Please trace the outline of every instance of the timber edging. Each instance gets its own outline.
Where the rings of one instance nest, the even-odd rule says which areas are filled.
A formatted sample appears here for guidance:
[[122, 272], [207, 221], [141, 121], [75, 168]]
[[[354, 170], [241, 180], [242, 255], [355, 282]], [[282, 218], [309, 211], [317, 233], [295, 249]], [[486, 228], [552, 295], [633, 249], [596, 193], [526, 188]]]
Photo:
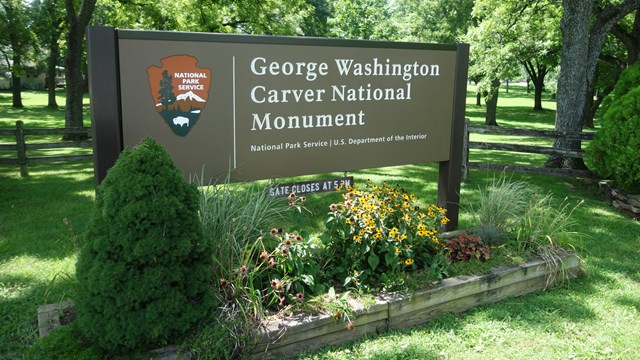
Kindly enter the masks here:
[[378, 334], [397, 329], [423, 324], [442, 314], [461, 312], [481, 305], [493, 303], [508, 298], [545, 290], [558, 282], [578, 277], [582, 271], [580, 258], [575, 254], [569, 254], [562, 257], [561, 265], [556, 267], [540, 259], [533, 260], [515, 267], [504, 267], [493, 269], [487, 274], [479, 276], [462, 276], [446, 279], [434, 288], [419, 291], [411, 295], [388, 294], [377, 298], [375, 304], [365, 309], [355, 311], [354, 318], [355, 330], [348, 330], [345, 323], [337, 321], [330, 315], [300, 315], [290, 318], [269, 320], [255, 333], [257, 345], [253, 353], [253, 359], [273, 359], [293, 356], [301, 352], [314, 350], [323, 346], [340, 344], [350, 342], [368, 335]]

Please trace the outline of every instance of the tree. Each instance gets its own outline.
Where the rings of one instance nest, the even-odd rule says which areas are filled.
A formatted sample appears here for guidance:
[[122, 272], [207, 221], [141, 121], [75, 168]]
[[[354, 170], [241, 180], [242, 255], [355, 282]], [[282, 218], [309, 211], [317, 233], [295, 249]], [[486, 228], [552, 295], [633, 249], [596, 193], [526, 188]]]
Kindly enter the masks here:
[[437, 0], [398, 0], [395, 12], [402, 39], [408, 41], [415, 41], [437, 43], [457, 43], [467, 33], [467, 29], [472, 25], [472, 11], [474, 4], [474, 0], [445, 1]]
[[477, 24], [469, 29], [466, 38], [472, 45], [471, 58], [472, 62], [471, 73], [480, 79], [481, 90], [487, 93], [486, 101], [487, 105], [486, 125], [496, 125], [497, 102], [499, 79], [508, 79], [519, 74], [518, 64], [522, 64], [535, 89], [533, 110], [542, 110], [542, 94], [546, 75], [557, 65], [560, 41], [559, 30], [560, 9], [550, 0], [500, 1], [476, 0], [474, 7], [473, 14]]
[[179, 22], [186, 25], [192, 31], [278, 35], [302, 35], [302, 24], [312, 8], [305, 0], [266, 0], [262, 1], [244, 0], [213, 2], [202, 0], [195, 0], [189, 5], [192, 10], [184, 14], [185, 18]]
[[167, 70], [164, 70], [162, 74], [162, 78], [160, 82], [159, 98], [165, 109], [168, 109], [171, 104], [176, 101], [176, 97], [173, 91], [172, 76], [169, 75]]
[[479, 93], [485, 94], [486, 111], [485, 120], [486, 125], [497, 125], [497, 106], [499, 91], [500, 79], [509, 78], [511, 74], [515, 73], [517, 61], [509, 46], [509, 42], [513, 41], [509, 30], [518, 19], [513, 18], [514, 14], [508, 10], [509, 8], [494, 2], [478, 0], [475, 4], [472, 14], [474, 18], [474, 26], [469, 28], [463, 40], [471, 44], [469, 76], [478, 80]]
[[510, 48], [514, 55], [523, 66], [534, 87], [534, 111], [542, 111], [542, 96], [545, 86], [545, 79], [549, 72], [558, 65], [560, 52], [560, 34], [559, 23], [561, 16], [561, 8], [552, 1], [545, 0], [532, 2], [530, 7], [526, 9], [513, 29], [515, 42]]
[[[589, 128], [594, 128], [594, 118], [598, 109], [603, 102], [607, 95], [611, 93], [622, 71], [637, 62], [640, 58], [640, 11], [636, 10], [634, 14], [627, 15], [612, 27], [611, 31], [604, 44], [599, 59], [592, 85], [586, 99], [587, 99], [586, 108], [583, 119], [583, 126]], [[597, 6], [596, 12], [602, 11]]]
[[331, 36], [340, 38], [353, 39], [376, 40], [391, 40], [397, 38], [398, 33], [395, 26], [391, 20], [391, 10], [386, 0], [333, 0], [334, 13], [328, 21], [331, 31]]
[[[605, 40], [614, 25], [625, 16], [640, 7], [640, 0], [624, 0], [616, 4], [606, 1], [603, 7], [594, 0], [563, 0], [563, 14], [561, 22], [561, 30], [563, 35], [560, 70], [558, 81], [557, 106], [555, 129], [559, 132], [575, 133], [582, 131], [584, 115], [587, 109], [586, 98], [593, 84], [599, 57]], [[582, 159], [561, 155], [551, 155], [544, 166], [558, 168], [582, 169], [586, 168]], [[555, 139], [553, 146], [555, 150], [580, 150], [582, 143], [578, 140]]]
[[329, 30], [328, 20], [332, 15], [332, 8], [329, 0], [306, 0], [306, 3], [311, 6], [309, 14], [304, 19], [302, 26], [302, 31], [305, 36], [324, 37], [329, 36]]
[[21, 0], [0, 0], [0, 50], [11, 74], [12, 92], [12, 106], [16, 108], [23, 107], [21, 95], [22, 87], [22, 77], [25, 73], [24, 62], [28, 56], [28, 51], [34, 46], [34, 36], [30, 28], [28, 9]]
[[[66, 18], [68, 29], [66, 39], [67, 51], [65, 57], [66, 99], [66, 116], [65, 127], [70, 128], [79, 128], [83, 127], [83, 109], [84, 79], [82, 75], [82, 68], [84, 56], [84, 49], [85, 29], [91, 20], [92, 15], [96, 4], [96, 0], [83, 0], [80, 4], [78, 12], [77, 2], [73, 0], [65, 0]], [[82, 139], [85, 135], [70, 134], [64, 136], [65, 140]]]
[[60, 40], [65, 29], [64, 24], [64, 12], [60, 0], [45, 0], [41, 1], [36, 1], [32, 3], [36, 20], [34, 22], [41, 46], [48, 49], [46, 85], [48, 92], [48, 108], [57, 108], [58, 106], [56, 99], [56, 86], [57, 68], [59, 64], [60, 52]]

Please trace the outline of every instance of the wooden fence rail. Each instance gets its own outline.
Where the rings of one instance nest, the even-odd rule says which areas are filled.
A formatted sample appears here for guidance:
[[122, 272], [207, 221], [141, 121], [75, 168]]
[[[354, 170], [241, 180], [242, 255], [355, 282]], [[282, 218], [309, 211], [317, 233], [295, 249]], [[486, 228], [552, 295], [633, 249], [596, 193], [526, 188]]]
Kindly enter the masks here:
[[52, 162], [89, 161], [93, 159], [93, 155], [69, 155], [47, 156], [31, 157], [27, 156], [27, 151], [31, 150], [46, 149], [73, 148], [92, 148], [92, 141], [88, 140], [84, 141], [71, 141], [52, 143], [27, 143], [24, 136], [46, 135], [85, 134], [90, 134], [91, 128], [85, 128], [70, 129], [66, 128], [44, 129], [25, 129], [23, 121], [17, 120], [15, 129], [0, 129], [0, 136], [15, 136], [16, 144], [0, 144], [0, 151], [16, 151], [18, 157], [12, 158], [0, 158], [0, 164], [18, 164], [20, 167], [20, 173], [23, 177], [28, 175], [28, 165], [34, 163]]
[[558, 176], [585, 177], [589, 178], [593, 176], [591, 172], [587, 170], [580, 170], [562, 169], [515, 165], [507, 164], [494, 164], [475, 162], [470, 162], [469, 155], [469, 149], [497, 150], [548, 155], [563, 155], [575, 158], [584, 158], [584, 151], [564, 150], [554, 149], [550, 147], [486, 142], [477, 142], [469, 141], [469, 133], [502, 135], [543, 138], [547, 138], [551, 139], [562, 138], [569, 140], [585, 141], [593, 139], [594, 133], [589, 132], [573, 133], [565, 133], [548, 130], [521, 129], [471, 124], [467, 118], [466, 123], [465, 136], [463, 144], [463, 179], [467, 179], [469, 169], [477, 169], [495, 171], [503, 171], [530, 174], [537, 174]]

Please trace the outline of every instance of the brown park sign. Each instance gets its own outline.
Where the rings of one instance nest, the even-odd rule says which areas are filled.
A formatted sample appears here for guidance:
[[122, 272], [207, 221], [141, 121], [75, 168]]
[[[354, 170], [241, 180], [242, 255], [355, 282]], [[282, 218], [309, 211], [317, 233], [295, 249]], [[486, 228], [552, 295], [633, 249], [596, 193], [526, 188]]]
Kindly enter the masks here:
[[[99, 183], [124, 147], [136, 146], [143, 137], [152, 136], [165, 147], [186, 178], [195, 174], [209, 179], [231, 171], [233, 179], [252, 180], [314, 174], [415, 163], [440, 162], [441, 174], [460, 171], [449, 169], [460, 153], [469, 46], [302, 38], [121, 30], [103, 27], [90, 27], [88, 31], [89, 74], [94, 132], [96, 178]], [[457, 184], [447, 174], [446, 193], [459, 192], [459, 174]]]

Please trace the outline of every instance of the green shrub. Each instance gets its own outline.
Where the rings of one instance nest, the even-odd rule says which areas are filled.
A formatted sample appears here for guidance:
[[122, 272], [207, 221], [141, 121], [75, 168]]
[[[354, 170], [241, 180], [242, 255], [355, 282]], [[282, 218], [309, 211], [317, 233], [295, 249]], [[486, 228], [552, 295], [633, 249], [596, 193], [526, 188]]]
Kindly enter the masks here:
[[614, 100], [603, 116], [601, 128], [587, 149], [586, 153], [593, 170], [601, 176], [615, 180], [618, 186], [628, 192], [640, 194], [640, 87], [636, 87], [621, 97]]
[[415, 196], [398, 187], [380, 186], [368, 182], [362, 191], [348, 186], [343, 194], [344, 202], [331, 205], [327, 223], [328, 230], [323, 237], [323, 243], [328, 252], [326, 269], [329, 275], [345, 285], [351, 284], [375, 289], [378, 285], [388, 289], [403, 284], [403, 272], [420, 268], [430, 268], [435, 263], [443, 248], [437, 236], [440, 226], [448, 222], [444, 209], [431, 205], [423, 209], [414, 204]]
[[186, 183], [168, 155], [156, 141], [147, 138], [137, 147], [123, 152], [102, 183], [96, 196], [95, 211], [88, 228], [86, 246], [81, 250], [76, 269], [79, 285], [76, 299], [79, 329], [83, 335], [103, 349], [111, 353], [123, 352], [147, 346], [160, 346], [185, 332], [212, 308], [213, 298], [210, 286], [211, 247], [204, 239], [202, 227], [198, 217], [198, 189]]
[[613, 100], [621, 98], [635, 88], [639, 86], [640, 82], [640, 63], [636, 63], [626, 69], [621, 73], [619, 78], [610, 97], [612, 101]]

